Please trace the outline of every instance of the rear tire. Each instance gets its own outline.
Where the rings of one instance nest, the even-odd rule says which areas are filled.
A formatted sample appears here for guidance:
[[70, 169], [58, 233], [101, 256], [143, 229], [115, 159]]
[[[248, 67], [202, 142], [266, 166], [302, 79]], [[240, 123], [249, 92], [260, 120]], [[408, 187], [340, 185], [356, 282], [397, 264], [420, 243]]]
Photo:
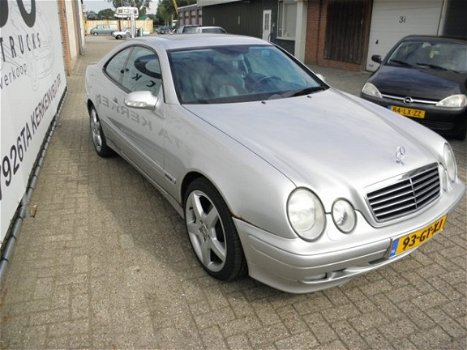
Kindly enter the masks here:
[[189, 185], [184, 198], [184, 205], [185, 223], [192, 247], [196, 256], [203, 267], [210, 275], [220, 280], [229, 281], [237, 279], [245, 275], [247, 271], [247, 266], [240, 240], [229, 210], [227, 206], [219, 193], [211, 183], [203, 178], [198, 178]]
[[91, 134], [95, 152], [101, 157], [106, 158], [114, 155], [114, 151], [107, 145], [106, 139], [101, 126], [100, 120], [98, 116], [97, 112], [94, 107], [89, 108], [90, 120]]

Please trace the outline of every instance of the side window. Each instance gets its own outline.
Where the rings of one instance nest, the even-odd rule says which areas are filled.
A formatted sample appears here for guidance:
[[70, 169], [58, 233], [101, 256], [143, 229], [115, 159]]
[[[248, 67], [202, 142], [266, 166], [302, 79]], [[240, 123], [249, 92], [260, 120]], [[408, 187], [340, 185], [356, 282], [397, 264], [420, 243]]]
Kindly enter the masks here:
[[152, 50], [142, 47], [136, 46], [133, 50], [129, 58], [124, 77], [122, 81], [122, 85], [131, 92], [138, 91], [149, 91], [156, 95], [158, 94], [162, 83], [161, 71], [158, 57]]
[[106, 65], [104, 69], [107, 74], [115, 81], [120, 84], [125, 72], [124, 70], [124, 66], [130, 53], [132, 48], [127, 48], [114, 56]]

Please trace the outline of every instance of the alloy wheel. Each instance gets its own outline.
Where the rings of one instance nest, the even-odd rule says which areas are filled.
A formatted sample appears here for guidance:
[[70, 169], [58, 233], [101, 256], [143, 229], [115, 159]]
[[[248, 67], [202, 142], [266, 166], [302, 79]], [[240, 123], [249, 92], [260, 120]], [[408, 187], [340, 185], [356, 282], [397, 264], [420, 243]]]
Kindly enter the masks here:
[[224, 266], [226, 261], [227, 253], [226, 234], [222, 220], [217, 208], [209, 197], [203, 192], [199, 190], [191, 192], [186, 201], [185, 216], [186, 224], [189, 236], [195, 253], [207, 270], [214, 272], [219, 272]]
[[102, 138], [101, 127], [99, 119], [97, 115], [97, 113], [93, 108], [91, 111], [91, 116], [90, 121], [91, 119], [91, 126], [92, 138], [95, 148], [99, 153], [102, 149], [102, 144], [103, 146]]

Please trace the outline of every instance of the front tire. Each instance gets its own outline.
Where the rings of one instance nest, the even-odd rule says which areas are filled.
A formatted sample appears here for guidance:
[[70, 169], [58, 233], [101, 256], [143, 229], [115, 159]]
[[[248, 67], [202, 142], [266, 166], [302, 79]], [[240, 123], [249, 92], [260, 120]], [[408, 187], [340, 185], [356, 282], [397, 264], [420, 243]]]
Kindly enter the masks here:
[[240, 240], [228, 208], [221, 196], [211, 183], [202, 177], [193, 181], [189, 186], [186, 192], [184, 203], [184, 210], [186, 227], [194, 253], [205, 270], [212, 276], [220, 280], [229, 281], [237, 279], [245, 275], [247, 268], [246, 262]]
[[101, 157], [106, 158], [112, 156], [114, 153], [112, 149], [108, 146], [101, 125], [97, 112], [94, 107], [91, 107], [89, 111], [90, 117], [90, 123], [92, 139], [95, 151]]

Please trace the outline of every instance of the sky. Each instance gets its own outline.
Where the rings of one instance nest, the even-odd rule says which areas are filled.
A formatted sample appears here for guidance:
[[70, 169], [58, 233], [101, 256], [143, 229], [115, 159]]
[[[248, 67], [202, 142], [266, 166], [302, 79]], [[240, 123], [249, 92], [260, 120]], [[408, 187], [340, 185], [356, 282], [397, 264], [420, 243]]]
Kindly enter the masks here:
[[[84, 6], [84, 11], [93, 11], [97, 13], [98, 11], [109, 8], [114, 9], [112, 3], [107, 1], [108, 0], [84, 0], [83, 4]], [[149, 9], [148, 13], [155, 13], [157, 6], [157, 4], [158, 0], [152, 0], [151, 3], [150, 9]]]

